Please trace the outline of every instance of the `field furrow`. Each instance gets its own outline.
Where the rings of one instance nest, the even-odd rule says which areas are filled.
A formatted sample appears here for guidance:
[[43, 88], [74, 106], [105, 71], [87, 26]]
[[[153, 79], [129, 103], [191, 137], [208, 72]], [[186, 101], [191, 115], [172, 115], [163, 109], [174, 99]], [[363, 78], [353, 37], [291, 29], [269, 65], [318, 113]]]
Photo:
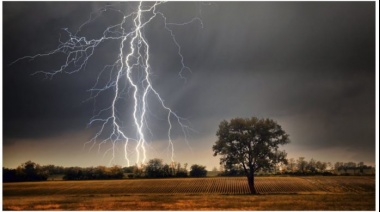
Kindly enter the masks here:
[[[249, 193], [249, 189], [247, 181], [245, 177], [217, 177], [213, 178], [187, 178], [165, 179], [146, 179], [90, 181], [58, 181], [40, 182], [6, 183], [3, 184], [3, 192], [4, 196], [14, 196], [21, 195], [25, 196], [32, 195], [67, 195], [71, 194], [82, 195], [94, 195], [105, 194], [122, 195], [145, 194], [188, 194], [192, 193], [209, 194], [244, 194]], [[345, 193], [356, 193], [375, 192], [375, 181], [374, 177], [255, 177], [255, 187], [257, 192], [266, 194], [275, 193], [291, 193], [314, 192]]]

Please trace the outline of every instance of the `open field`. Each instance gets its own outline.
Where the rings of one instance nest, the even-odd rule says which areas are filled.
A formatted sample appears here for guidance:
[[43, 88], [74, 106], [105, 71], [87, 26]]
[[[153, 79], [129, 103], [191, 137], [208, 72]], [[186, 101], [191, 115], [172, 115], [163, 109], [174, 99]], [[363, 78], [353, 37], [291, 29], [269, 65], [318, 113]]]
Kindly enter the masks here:
[[3, 210], [10, 210], [375, 210], [375, 177], [340, 177], [334, 176], [332, 177], [257, 177], [255, 181], [257, 190], [261, 195], [247, 195], [249, 191], [246, 180], [244, 177], [232, 178], [223, 177], [208, 178], [160, 179], [146, 179], [95, 181], [53, 181], [41, 182], [3, 183]]

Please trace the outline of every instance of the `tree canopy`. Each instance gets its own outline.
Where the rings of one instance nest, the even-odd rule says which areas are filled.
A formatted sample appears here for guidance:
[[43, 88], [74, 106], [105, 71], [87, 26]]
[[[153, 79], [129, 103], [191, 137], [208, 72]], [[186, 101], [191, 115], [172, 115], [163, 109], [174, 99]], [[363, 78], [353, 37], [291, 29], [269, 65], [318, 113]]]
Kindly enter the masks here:
[[260, 119], [253, 117], [249, 119], [235, 118], [229, 122], [225, 120], [220, 123], [219, 128], [216, 134], [218, 139], [213, 147], [214, 156], [221, 155], [220, 162], [228, 168], [238, 164], [242, 165], [248, 180], [251, 193], [256, 193], [254, 186], [254, 174], [257, 170], [273, 168], [278, 162], [286, 163], [286, 151], [279, 151], [279, 146], [290, 143], [289, 136], [281, 127], [281, 126], [271, 119]]
[[206, 177], [207, 173], [206, 167], [201, 165], [195, 164], [191, 166], [190, 175], [192, 177]]

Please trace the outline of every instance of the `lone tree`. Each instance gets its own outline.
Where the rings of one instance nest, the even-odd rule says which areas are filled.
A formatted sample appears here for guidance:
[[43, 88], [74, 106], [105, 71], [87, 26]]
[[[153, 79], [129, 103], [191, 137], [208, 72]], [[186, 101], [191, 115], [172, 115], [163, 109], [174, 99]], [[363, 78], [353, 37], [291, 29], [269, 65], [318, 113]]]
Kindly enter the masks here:
[[217, 133], [218, 139], [213, 147], [214, 156], [221, 155], [220, 163], [228, 167], [238, 164], [241, 164], [247, 177], [251, 194], [257, 194], [254, 185], [254, 173], [261, 169], [269, 169], [278, 163], [287, 163], [285, 151], [278, 151], [279, 145], [283, 145], [290, 142], [289, 137], [276, 122], [270, 119], [260, 119], [253, 117], [249, 119], [237, 118], [233, 119], [229, 122], [224, 120], [220, 124]]

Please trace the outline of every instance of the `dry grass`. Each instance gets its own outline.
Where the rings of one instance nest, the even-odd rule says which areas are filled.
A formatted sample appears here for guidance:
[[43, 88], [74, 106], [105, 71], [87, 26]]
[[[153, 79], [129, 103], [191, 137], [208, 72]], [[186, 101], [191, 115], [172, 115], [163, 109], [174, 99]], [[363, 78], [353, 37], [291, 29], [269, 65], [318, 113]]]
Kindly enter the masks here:
[[[23, 183], [9, 183], [3, 184], [3, 210], [10, 210], [375, 210], [375, 182], [374, 177], [359, 177], [354, 178], [344, 177], [319, 177], [297, 178], [271, 177], [269, 178], [258, 178], [257, 183], [263, 192], [259, 195], [235, 194], [244, 192], [244, 185], [240, 183], [240, 178], [177, 179], [143, 180], [88, 181], [66, 181]], [[301, 192], [294, 192], [295, 189]]]
[[369, 194], [308, 194], [310, 195], [303, 194], [259, 195], [200, 195], [144, 195], [122, 196], [63, 196], [63, 195], [51, 197], [44, 196], [23, 198], [19, 198], [13, 197], [4, 199], [4, 210], [375, 210], [375, 194]]

